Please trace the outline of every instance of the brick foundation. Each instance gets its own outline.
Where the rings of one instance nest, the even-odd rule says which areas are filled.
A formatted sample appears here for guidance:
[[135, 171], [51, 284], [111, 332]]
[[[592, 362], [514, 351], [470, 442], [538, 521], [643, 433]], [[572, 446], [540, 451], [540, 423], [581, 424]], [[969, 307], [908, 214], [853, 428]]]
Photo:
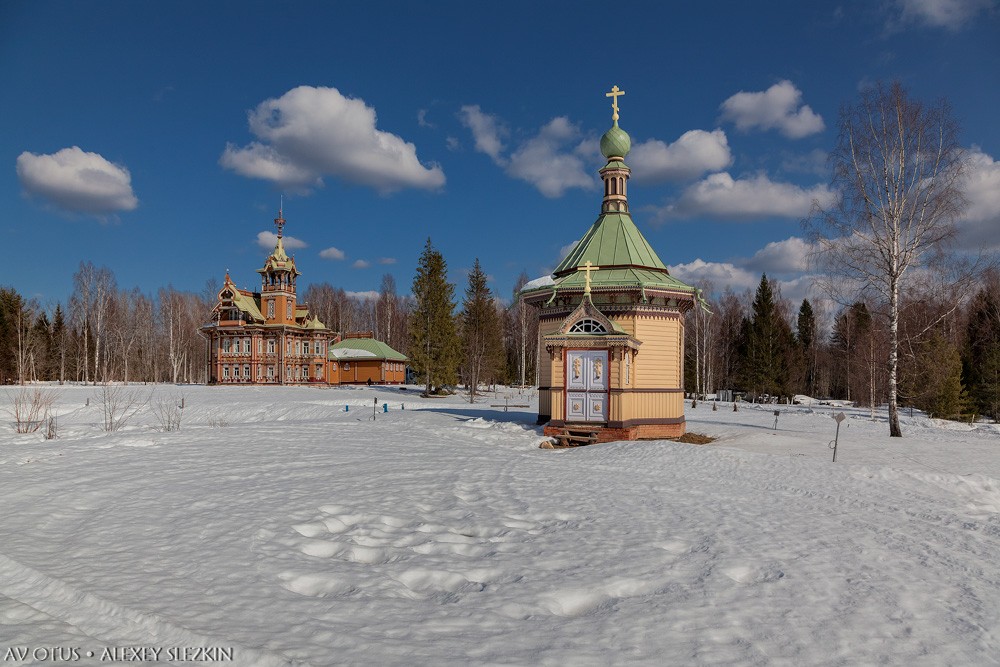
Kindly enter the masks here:
[[[676, 424], [644, 424], [623, 428], [601, 428], [597, 433], [597, 442], [601, 443], [617, 441], [626, 441], [644, 439], [665, 439], [681, 437], [686, 431], [686, 425], [684, 421]], [[546, 425], [543, 430], [544, 435], [554, 437], [562, 432], [562, 427]]]

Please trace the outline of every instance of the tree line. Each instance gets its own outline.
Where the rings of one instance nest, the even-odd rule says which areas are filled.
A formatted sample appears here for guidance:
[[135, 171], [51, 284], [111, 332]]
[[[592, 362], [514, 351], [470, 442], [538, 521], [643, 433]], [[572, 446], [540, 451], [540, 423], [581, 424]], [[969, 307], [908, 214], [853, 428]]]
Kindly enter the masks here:
[[208, 315], [215, 303], [214, 289], [207, 287], [204, 294], [184, 292], [167, 285], [150, 296], [137, 288], [120, 289], [112, 270], [82, 261], [73, 278], [74, 292], [66, 302], [45, 308], [37, 299], [26, 298], [10, 287], [0, 287], [0, 381], [5, 384], [45, 381], [89, 383], [124, 382], [203, 382], [205, 378], [205, 342], [197, 333], [197, 328], [209, 320]]
[[[74, 292], [66, 302], [47, 307], [9, 287], [0, 287], [0, 384], [20, 384], [43, 381], [66, 383], [149, 382], [202, 383], [206, 381], [206, 341], [197, 333], [200, 326], [209, 323], [219, 287], [217, 281], [208, 281], [202, 293], [180, 291], [169, 285], [153, 294], [119, 287], [112, 270], [82, 261], [73, 278]], [[453, 335], [434, 343], [432, 363], [434, 387], [463, 383], [474, 388], [484, 384], [534, 383], [537, 327], [515, 296], [528, 277], [521, 274], [509, 308], [491, 291], [478, 261], [469, 276], [471, 293], [457, 314], [444, 260], [429, 244], [421, 261], [438, 259], [423, 284], [415, 281], [414, 296], [398, 294], [394, 277], [385, 273], [378, 294], [355, 295], [325, 282], [311, 284], [299, 298], [330, 328], [341, 333], [365, 331], [399, 351], [410, 354], [421, 381], [426, 380], [428, 329], [413, 324], [425, 316], [418, 312], [428, 290], [435, 295], [433, 327], [448, 323]]]
[[[862, 299], [834, 308], [804, 299], [798, 307], [783, 297], [776, 282], [763, 275], [756, 291], [737, 294], [729, 290], [707, 300], [707, 309], [696, 308], [686, 314], [685, 383], [688, 390], [702, 396], [724, 388], [744, 392], [748, 398], [789, 400], [795, 395], [846, 400], [871, 409], [888, 404], [889, 396], [888, 350], [890, 313], [884, 304]], [[914, 288], [901, 293], [898, 309], [899, 369], [898, 392], [901, 408], [913, 407], [940, 418], [981, 415], [1000, 420], [1000, 273], [988, 270], [970, 297], [956, 304], [953, 296], [943, 297]]]

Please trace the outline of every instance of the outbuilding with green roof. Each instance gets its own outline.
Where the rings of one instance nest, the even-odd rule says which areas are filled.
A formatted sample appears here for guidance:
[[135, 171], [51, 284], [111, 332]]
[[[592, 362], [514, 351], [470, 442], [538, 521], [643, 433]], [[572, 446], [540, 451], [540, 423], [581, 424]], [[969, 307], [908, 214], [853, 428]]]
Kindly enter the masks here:
[[330, 372], [331, 382], [342, 384], [402, 384], [405, 380], [405, 369], [408, 358], [385, 343], [374, 339], [370, 332], [361, 334], [348, 334], [345, 339], [329, 347]]

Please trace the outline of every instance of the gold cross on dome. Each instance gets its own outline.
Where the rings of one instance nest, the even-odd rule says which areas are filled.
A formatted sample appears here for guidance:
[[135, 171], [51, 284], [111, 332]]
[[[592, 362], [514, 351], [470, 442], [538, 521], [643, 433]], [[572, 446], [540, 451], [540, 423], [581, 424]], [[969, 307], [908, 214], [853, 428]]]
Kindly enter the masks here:
[[610, 92], [606, 93], [606, 97], [613, 97], [613, 102], [612, 106], [613, 110], [613, 121], [619, 121], [619, 108], [617, 102], [617, 97], [625, 94], [625, 90], [620, 90], [616, 84]]
[[590, 273], [599, 269], [601, 267], [593, 266], [591, 261], [588, 260], [585, 264], [583, 268], [579, 268], [576, 270], [585, 272], [585, 286], [584, 295], [590, 295], [591, 291], [591, 278]]

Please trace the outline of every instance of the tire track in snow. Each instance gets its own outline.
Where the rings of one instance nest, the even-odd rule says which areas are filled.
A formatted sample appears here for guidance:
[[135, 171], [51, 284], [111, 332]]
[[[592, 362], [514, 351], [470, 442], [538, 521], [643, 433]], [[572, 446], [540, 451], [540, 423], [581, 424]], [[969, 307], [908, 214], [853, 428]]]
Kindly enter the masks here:
[[137, 611], [82, 590], [0, 554], [0, 595], [17, 601], [71, 626], [88, 636], [109, 646], [135, 646], [214, 647], [233, 648], [235, 662], [246, 667], [305, 667], [304, 663], [296, 663], [280, 655], [262, 650], [238, 645], [230, 640], [200, 634], [169, 622], [154, 614]]

